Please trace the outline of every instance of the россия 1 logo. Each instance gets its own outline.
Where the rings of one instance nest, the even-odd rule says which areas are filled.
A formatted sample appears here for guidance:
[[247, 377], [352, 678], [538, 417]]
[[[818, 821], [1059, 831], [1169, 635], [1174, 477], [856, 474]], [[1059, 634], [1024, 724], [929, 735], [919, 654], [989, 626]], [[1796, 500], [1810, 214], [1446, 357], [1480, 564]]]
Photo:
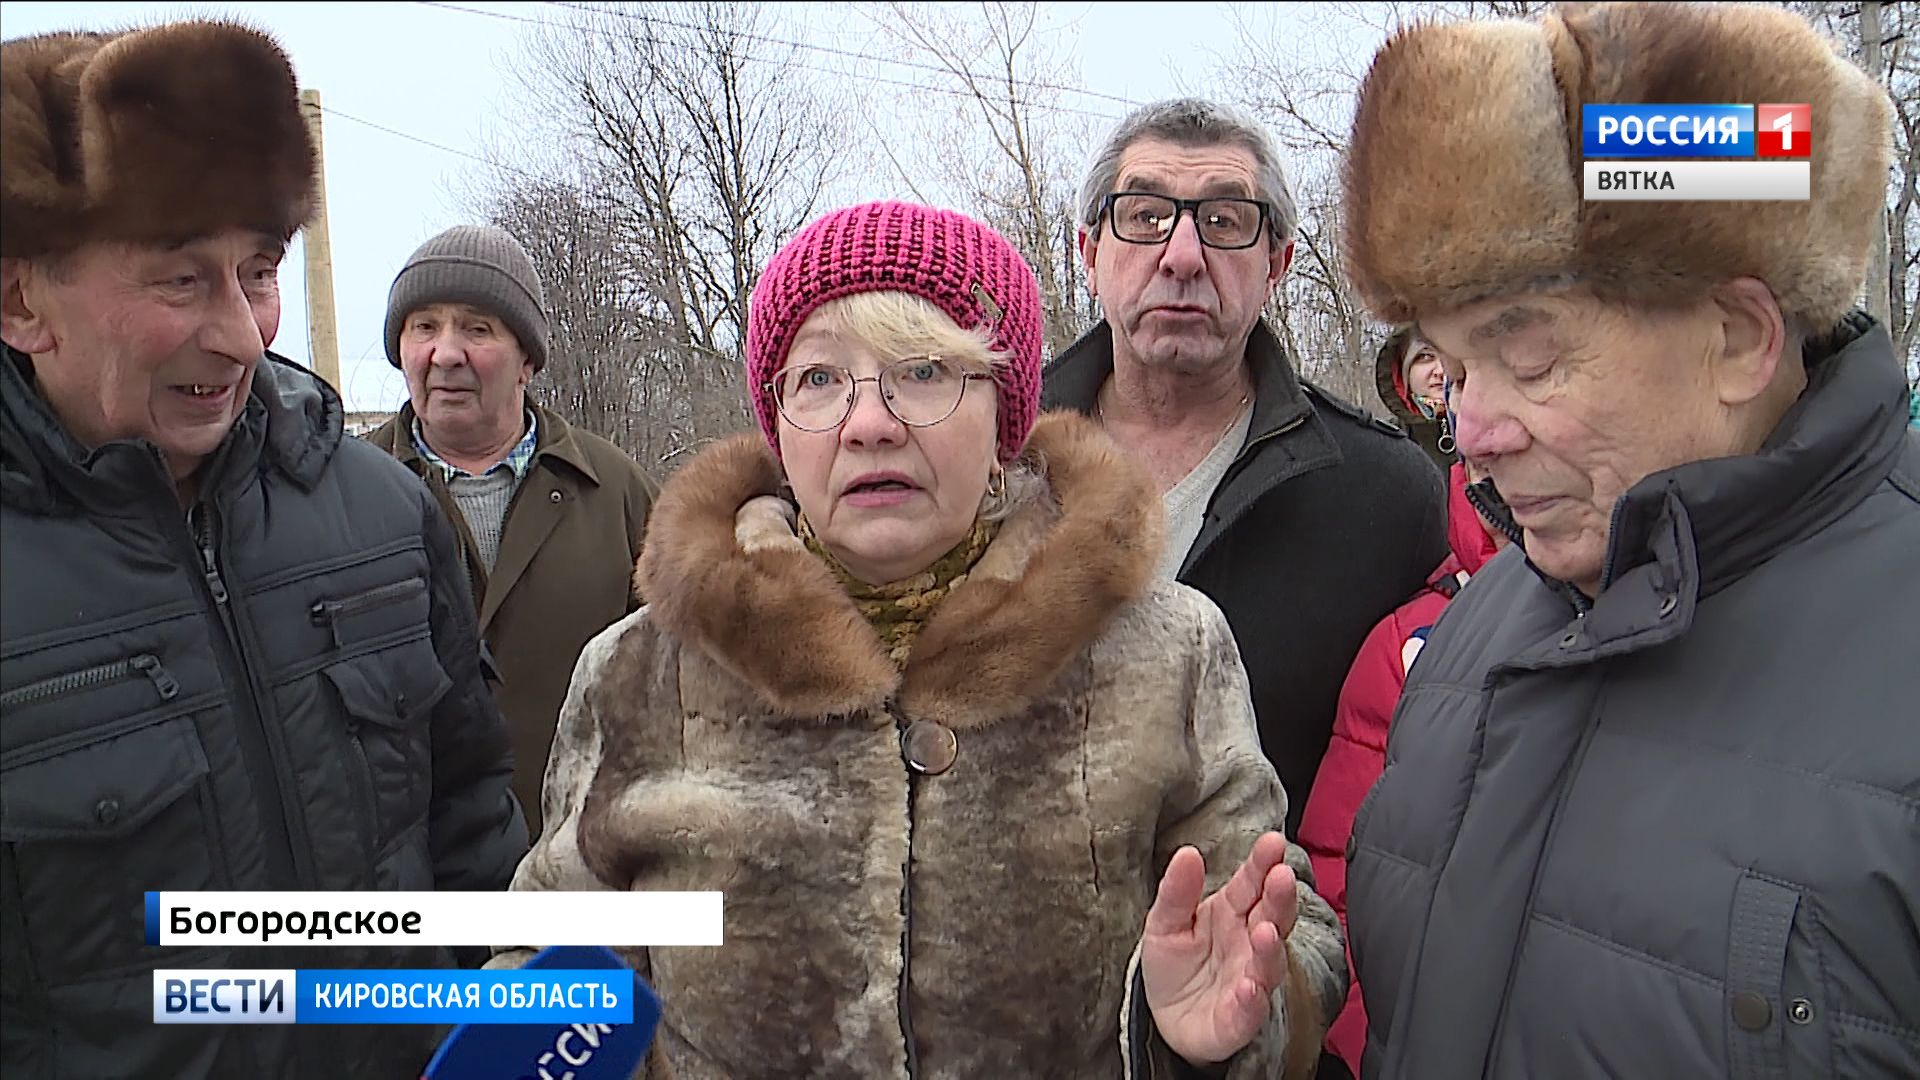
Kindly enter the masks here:
[[1809, 104], [1585, 104], [1582, 108], [1583, 194], [1588, 201], [1804, 201], [1810, 197], [1810, 160], [1814, 137]]
[[1764, 104], [1756, 106], [1755, 134], [1758, 156], [1810, 158], [1813, 141], [1810, 104]]

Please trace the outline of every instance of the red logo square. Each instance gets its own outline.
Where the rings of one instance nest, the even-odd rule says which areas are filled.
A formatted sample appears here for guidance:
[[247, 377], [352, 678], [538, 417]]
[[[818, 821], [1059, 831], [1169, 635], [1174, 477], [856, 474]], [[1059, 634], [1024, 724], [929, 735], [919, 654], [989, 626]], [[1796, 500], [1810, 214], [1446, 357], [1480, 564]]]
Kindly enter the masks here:
[[1757, 156], [1810, 158], [1813, 141], [1810, 104], [1761, 104], [1756, 106], [1755, 139]]

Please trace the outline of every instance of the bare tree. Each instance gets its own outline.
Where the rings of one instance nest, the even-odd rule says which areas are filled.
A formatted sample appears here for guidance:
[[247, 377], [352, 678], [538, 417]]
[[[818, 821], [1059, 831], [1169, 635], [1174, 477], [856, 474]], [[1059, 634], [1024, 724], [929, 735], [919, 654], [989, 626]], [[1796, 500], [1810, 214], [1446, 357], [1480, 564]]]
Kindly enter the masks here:
[[1889, 180], [1884, 242], [1877, 247], [1865, 294], [1866, 306], [1886, 325], [1899, 353], [1911, 366], [1920, 350], [1920, 3], [1838, 3], [1831, 0], [1800, 0], [1787, 4], [1836, 41], [1845, 53], [1886, 88], [1894, 108], [1894, 164]]
[[[779, 13], [759, 4], [646, 3], [576, 10], [570, 24], [542, 26], [528, 39], [518, 73], [527, 111], [542, 139], [580, 164], [582, 190], [556, 203], [552, 189], [528, 190], [517, 174], [503, 174], [497, 206], [532, 228], [557, 229], [556, 237], [522, 236], [556, 257], [556, 274], [578, 266], [605, 277], [576, 284], [550, 281], [549, 289], [581, 302], [578, 365], [616, 368], [578, 379], [578, 400], [608, 409], [624, 372], [631, 382], [627, 444], [648, 467], [664, 473], [681, 454], [719, 435], [748, 428], [742, 361], [751, 288], [771, 254], [812, 216], [817, 198], [845, 149], [844, 122], [830, 91], [814, 81], [783, 34]], [[599, 242], [570, 246], [568, 227], [591, 228]]]
[[1266, 122], [1284, 156], [1299, 213], [1294, 262], [1266, 313], [1303, 377], [1382, 416], [1389, 415], [1376, 390], [1372, 365], [1377, 348], [1390, 329], [1374, 325], [1348, 282], [1338, 238], [1341, 217], [1339, 167], [1366, 54], [1359, 42], [1380, 37], [1416, 13], [1402, 5], [1343, 4], [1324, 7], [1235, 11], [1237, 50], [1226, 64], [1233, 97]]
[[[1047, 50], [1036, 34], [1038, 4], [986, 0], [962, 12], [920, 4], [889, 3], [873, 17], [880, 29], [915, 55], [927, 58], [942, 72], [945, 84], [933, 93], [947, 105], [930, 110], [937, 122], [948, 116], [962, 121], [921, 144], [931, 150], [934, 169], [958, 190], [970, 210], [1005, 234], [1022, 252], [1040, 280], [1044, 341], [1049, 355], [1057, 355], [1091, 326], [1092, 312], [1078, 302], [1086, 287], [1075, 247], [1077, 173], [1085, 142], [1084, 124], [1076, 127], [1066, 113], [1047, 104], [1078, 81], [1070, 66]], [[953, 135], [953, 131], [980, 131], [984, 144]], [[919, 192], [920, 186], [910, 173], [907, 182]]]

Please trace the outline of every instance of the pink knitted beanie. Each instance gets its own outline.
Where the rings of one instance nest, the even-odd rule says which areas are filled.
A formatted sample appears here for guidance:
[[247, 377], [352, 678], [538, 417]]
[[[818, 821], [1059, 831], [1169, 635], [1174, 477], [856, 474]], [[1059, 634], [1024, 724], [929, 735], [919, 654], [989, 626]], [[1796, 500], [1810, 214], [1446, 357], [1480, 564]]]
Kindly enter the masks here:
[[777, 406], [766, 385], [781, 366], [800, 326], [813, 311], [829, 301], [860, 292], [897, 291], [924, 297], [965, 329], [993, 327], [993, 347], [1008, 357], [994, 372], [998, 391], [998, 453], [1003, 464], [1019, 456], [1037, 416], [1041, 385], [1040, 297], [1036, 277], [1017, 250], [995, 230], [958, 213], [890, 200], [832, 212], [808, 225], [773, 256], [750, 299], [747, 343], [749, 392], [761, 430], [777, 456]]

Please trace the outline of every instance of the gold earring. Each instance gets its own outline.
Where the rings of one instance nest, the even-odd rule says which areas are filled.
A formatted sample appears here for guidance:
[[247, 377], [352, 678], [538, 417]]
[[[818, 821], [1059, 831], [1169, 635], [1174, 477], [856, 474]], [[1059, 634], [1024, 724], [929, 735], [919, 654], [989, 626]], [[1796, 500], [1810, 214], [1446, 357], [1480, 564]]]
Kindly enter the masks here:
[[1006, 476], [1004, 468], [996, 464], [990, 470], [986, 492], [989, 497], [996, 499], [1004, 497], [1006, 493]]

